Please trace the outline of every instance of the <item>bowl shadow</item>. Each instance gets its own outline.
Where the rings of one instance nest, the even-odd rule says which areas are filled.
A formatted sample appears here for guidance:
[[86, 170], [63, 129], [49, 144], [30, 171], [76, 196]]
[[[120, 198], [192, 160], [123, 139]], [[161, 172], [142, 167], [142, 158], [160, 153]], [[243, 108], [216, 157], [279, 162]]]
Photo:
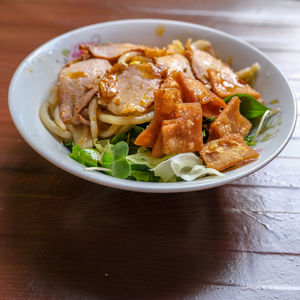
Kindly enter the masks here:
[[[235, 253], [226, 249], [233, 249], [237, 241], [230, 233], [237, 224], [226, 213], [227, 204], [223, 197], [222, 187], [198, 192], [169, 194], [150, 194], [129, 192], [108, 188], [85, 181], [52, 167], [47, 168], [48, 163], [41, 160], [41, 165], [45, 164], [45, 170], [36, 170], [28, 177], [6, 187], [6, 191], [12, 195], [11, 199], [5, 203], [7, 214], [3, 216], [2, 221], [9, 229], [10, 238], [6, 240], [6, 250], [0, 256], [0, 260], [6, 260], [6, 266], [16, 265], [15, 275], [22, 277], [17, 287], [23, 294], [35, 299], [42, 295], [41, 299], [106, 299], [110, 300], [135, 299], [184, 299], [200, 292], [204, 286], [217, 281], [234, 260]], [[23, 196], [20, 202], [20, 192]]]

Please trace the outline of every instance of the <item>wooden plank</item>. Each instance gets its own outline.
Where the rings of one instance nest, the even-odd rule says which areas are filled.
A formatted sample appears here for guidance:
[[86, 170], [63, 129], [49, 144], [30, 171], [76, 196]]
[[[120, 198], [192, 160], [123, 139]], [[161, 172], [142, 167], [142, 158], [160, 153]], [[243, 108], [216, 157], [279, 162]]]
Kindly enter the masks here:
[[1, 139], [0, 158], [0, 299], [124, 299], [163, 300], [234, 299], [298, 299], [300, 288], [299, 268], [300, 264], [299, 236], [300, 222], [300, 174], [299, 153], [300, 129], [298, 121], [294, 136], [280, 156], [258, 172], [224, 186], [199, 192], [156, 195], [120, 191], [91, 183], [69, 174], [51, 165], [27, 146], [14, 127], [8, 114], [7, 99], [8, 85], [14, 70], [24, 57], [42, 43], [59, 34], [88, 24], [121, 18], [150, 17], [161, 17], [193, 22], [219, 29], [242, 38], [256, 46], [274, 60], [291, 81], [299, 103], [300, 97], [300, 75], [297, 64], [300, 58], [300, 1], [266, 0], [243, 1], [229, 0], [200, 1], [188, 0], [181, 3], [177, 1], [135, 0], [108, 2], [74, 0], [65, 2], [59, 0], [29, 1], [5, 0], [1, 2], [0, 38], [2, 42], [0, 62], [1, 73], [0, 100], [0, 135]]
[[252, 174], [236, 181], [233, 183], [240, 185], [262, 186], [277, 187], [284, 187], [289, 189], [294, 188], [300, 188], [300, 163], [295, 163], [295, 159], [283, 158], [279, 157], [274, 160], [267, 165], [263, 168]]

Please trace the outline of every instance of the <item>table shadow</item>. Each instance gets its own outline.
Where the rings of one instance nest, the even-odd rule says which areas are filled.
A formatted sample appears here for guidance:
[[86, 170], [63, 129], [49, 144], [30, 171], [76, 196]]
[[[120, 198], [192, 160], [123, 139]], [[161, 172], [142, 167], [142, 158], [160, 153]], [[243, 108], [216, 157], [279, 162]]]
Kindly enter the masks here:
[[240, 226], [226, 213], [226, 202], [223, 196], [222, 187], [199, 192], [168, 194], [150, 194], [130, 192], [113, 189], [90, 183], [58, 170], [53, 176], [53, 181], [38, 187], [38, 193], [31, 197], [29, 191], [34, 191], [36, 183], [30, 180], [25, 187], [23, 182], [17, 182], [5, 189], [12, 192], [25, 190], [28, 196], [21, 200], [14, 196], [6, 205], [7, 214], [3, 214], [2, 222], [9, 227], [12, 238], [7, 239], [7, 258], [17, 266], [19, 276], [25, 276], [19, 287], [23, 292], [35, 299], [50, 297], [54, 299], [106, 299], [110, 300], [135, 299], [185, 299], [200, 292], [206, 284], [216, 282], [235, 260], [235, 253], [230, 251], [237, 242], [237, 237], [232, 235], [235, 226]]

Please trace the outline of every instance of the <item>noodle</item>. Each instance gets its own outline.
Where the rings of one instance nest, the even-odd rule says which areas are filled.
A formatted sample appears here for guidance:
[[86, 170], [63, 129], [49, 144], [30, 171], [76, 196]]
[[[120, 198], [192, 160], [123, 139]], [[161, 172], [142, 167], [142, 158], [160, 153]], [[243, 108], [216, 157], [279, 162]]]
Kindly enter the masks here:
[[74, 126], [72, 125], [67, 125], [67, 128], [72, 132], [75, 144], [78, 144], [80, 147], [85, 148], [93, 147], [93, 141], [91, 137], [91, 133], [88, 126], [86, 125], [81, 124], [79, 125]]
[[121, 126], [121, 127], [118, 132], [118, 133], [130, 131], [128, 130], [133, 126], [129, 125], [125, 125]]
[[[60, 137], [65, 141], [70, 141], [73, 139], [75, 143], [79, 145], [83, 148], [93, 147], [93, 140], [100, 138], [108, 138], [120, 132], [127, 132], [132, 125], [145, 123], [146, 122], [150, 122], [153, 118], [154, 112], [152, 111], [139, 116], [117, 116], [97, 111], [98, 106], [96, 98], [92, 99], [88, 107], [88, 112], [90, 123], [90, 128], [86, 125], [66, 125], [61, 119], [59, 111], [59, 106], [57, 102], [57, 86], [51, 88], [49, 100], [43, 103], [40, 109], [40, 117], [46, 128], [53, 134]], [[98, 120], [110, 125], [105, 131], [99, 131]]]
[[66, 126], [62, 120], [60, 116], [59, 110], [59, 106], [57, 106], [59, 105], [55, 106], [53, 113], [53, 118], [55, 122], [62, 130], [66, 130]]
[[250, 84], [250, 85], [254, 83], [253, 81], [255, 80], [257, 73], [260, 69], [260, 65], [258, 63], [254, 63], [252, 66], [248, 67], [245, 68], [241, 70], [236, 72], [236, 74], [239, 78], [240, 79]]
[[88, 107], [88, 111], [90, 122], [90, 127], [92, 139], [93, 140], [98, 138], [98, 129], [97, 112], [97, 102], [96, 98], [93, 98]]
[[140, 53], [136, 51], [130, 51], [132, 52], [128, 52], [120, 56], [118, 60], [118, 64], [123, 66], [128, 67], [128, 65], [127, 60], [136, 56], [140, 55]]
[[129, 125], [142, 124], [148, 122], [149, 122], [153, 119], [154, 111], [150, 111], [150, 112], [137, 116], [117, 116], [100, 112], [99, 114], [98, 112], [98, 119], [102, 121], [103, 122], [116, 125]]
[[72, 138], [72, 134], [68, 131], [61, 129], [51, 118], [49, 114], [49, 101], [45, 101], [42, 105], [40, 109], [39, 114], [40, 118], [47, 129], [52, 133], [64, 139], [65, 140], [70, 141]]
[[116, 134], [121, 126], [117, 125], [111, 125], [108, 129], [100, 133], [99, 136], [102, 138], [108, 138]]

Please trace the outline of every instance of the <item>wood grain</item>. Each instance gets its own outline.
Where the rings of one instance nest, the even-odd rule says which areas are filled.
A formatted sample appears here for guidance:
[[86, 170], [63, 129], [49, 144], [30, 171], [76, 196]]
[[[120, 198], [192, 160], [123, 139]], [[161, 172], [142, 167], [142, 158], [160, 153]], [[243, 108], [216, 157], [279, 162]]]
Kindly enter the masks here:
[[121, 191], [90, 183], [66, 173], [50, 164], [31, 149], [17, 132], [10, 117], [7, 102], [8, 85], [15, 69], [28, 54], [41, 44], [58, 35], [81, 26], [104, 21], [128, 18], [162, 18], [182, 20], [213, 27], [242, 38], [259, 48], [275, 62], [291, 82], [300, 105], [300, 2], [288, 0], [265, 1], [261, 0], [249, 1], [228, 0], [194, 1], [117, 0], [108, 2], [92, 0], [25, 0], [1, 0], [0, 5], [0, 83], [0, 142], [0, 299], [106, 299], [113, 300], [150, 299], [161, 300], [236, 299], [300, 299], [300, 126], [299, 119], [291, 141], [279, 156], [264, 168], [253, 174], [225, 186], [199, 192], [156, 195]]

